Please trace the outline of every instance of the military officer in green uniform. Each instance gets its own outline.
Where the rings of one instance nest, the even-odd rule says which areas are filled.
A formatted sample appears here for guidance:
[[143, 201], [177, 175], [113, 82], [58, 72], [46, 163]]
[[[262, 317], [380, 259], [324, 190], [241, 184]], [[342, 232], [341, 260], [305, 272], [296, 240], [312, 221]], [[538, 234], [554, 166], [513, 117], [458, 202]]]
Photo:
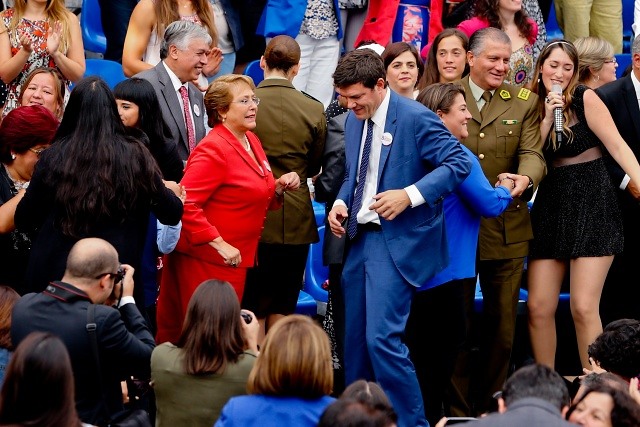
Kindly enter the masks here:
[[[504, 213], [496, 218], [482, 219], [480, 232], [477, 268], [483, 296], [483, 323], [471, 327], [480, 327], [480, 358], [471, 373], [468, 352], [462, 351], [452, 382], [452, 415], [483, 413], [490, 406], [492, 393], [501, 390], [507, 375], [514, 335], [517, 304], [525, 257], [528, 253], [528, 242], [533, 238], [527, 202], [546, 172], [546, 165], [543, 157], [537, 96], [528, 90], [504, 83], [512, 50], [510, 38], [502, 31], [495, 28], [486, 28], [473, 34], [470, 40], [468, 59], [470, 74], [461, 81], [466, 93], [466, 103], [473, 118], [467, 123], [469, 135], [463, 142], [477, 157], [488, 180], [493, 183], [500, 181], [511, 186], [514, 200]], [[469, 317], [473, 306], [474, 289], [465, 289]], [[470, 389], [475, 391], [475, 405], [472, 409], [469, 395]]]
[[326, 121], [322, 103], [294, 88], [292, 81], [299, 69], [300, 48], [296, 40], [283, 34], [270, 39], [260, 63], [266, 78], [256, 87], [255, 94], [261, 101], [256, 117], [255, 132], [259, 137], [268, 159], [268, 164], [259, 165], [267, 172], [272, 172], [276, 178], [289, 171], [295, 171], [300, 176], [301, 184], [299, 190], [277, 195], [283, 198], [282, 209], [268, 211], [258, 248], [257, 265], [248, 272], [242, 307], [252, 310], [258, 318], [263, 331], [284, 315], [292, 314], [296, 307], [310, 245], [319, 240], [318, 232], [307, 180], [320, 172], [326, 135]]

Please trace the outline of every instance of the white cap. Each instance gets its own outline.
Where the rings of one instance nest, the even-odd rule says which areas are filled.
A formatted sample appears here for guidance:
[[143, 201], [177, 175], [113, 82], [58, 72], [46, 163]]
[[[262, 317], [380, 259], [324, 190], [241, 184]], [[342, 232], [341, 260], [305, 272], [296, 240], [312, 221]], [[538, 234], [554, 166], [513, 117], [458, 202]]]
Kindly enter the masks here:
[[371, 43], [373, 44], [368, 44], [360, 46], [356, 49], [369, 49], [381, 56], [385, 49], [383, 46], [377, 43]]

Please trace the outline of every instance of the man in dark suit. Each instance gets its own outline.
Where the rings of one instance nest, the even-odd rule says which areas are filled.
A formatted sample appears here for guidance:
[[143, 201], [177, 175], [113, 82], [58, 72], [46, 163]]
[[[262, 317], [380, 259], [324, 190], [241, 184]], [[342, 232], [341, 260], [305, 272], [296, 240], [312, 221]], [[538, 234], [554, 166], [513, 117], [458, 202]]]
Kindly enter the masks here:
[[422, 399], [414, 368], [402, 339], [415, 289], [448, 264], [447, 243], [443, 221], [442, 201], [469, 173], [472, 163], [438, 117], [421, 104], [401, 97], [386, 87], [384, 66], [380, 57], [369, 49], [351, 51], [343, 57], [334, 74], [334, 82], [338, 92], [351, 111], [346, 121], [345, 134], [346, 164], [344, 181], [328, 218], [333, 233], [339, 236], [348, 235], [349, 246], [341, 279], [345, 304], [345, 378], [348, 384], [360, 378], [378, 381], [389, 397], [398, 414], [400, 427], [427, 426]]
[[542, 365], [528, 365], [515, 372], [506, 382], [501, 395], [498, 399], [498, 412], [462, 425], [472, 427], [510, 427], [522, 425], [529, 427], [567, 427], [575, 425], [568, 422], [564, 419], [571, 403], [569, 392], [561, 376], [550, 368]]
[[175, 21], [166, 28], [160, 52], [161, 62], [153, 68], [139, 73], [134, 76], [147, 80], [154, 86], [161, 108], [163, 117], [172, 132], [173, 141], [177, 146], [180, 157], [185, 162], [194, 146], [205, 136], [205, 112], [202, 93], [192, 82], [199, 77], [208, 61], [207, 56], [210, 49], [211, 38], [207, 31], [201, 26], [187, 21]]
[[[603, 326], [616, 319], [627, 318], [640, 319], [640, 309], [638, 303], [640, 299], [640, 287], [632, 280], [638, 276], [637, 262], [640, 257], [640, 195], [640, 183], [631, 182], [620, 166], [608, 156], [608, 167], [613, 183], [619, 188], [618, 197], [623, 217], [624, 243], [623, 253], [616, 255], [604, 285], [600, 308]], [[632, 45], [632, 70], [627, 76], [598, 88], [596, 92], [608, 108], [620, 134], [640, 161], [640, 38], [636, 37]]]
[[[81, 420], [86, 423], [101, 425], [115, 414], [123, 410], [120, 382], [131, 375], [141, 378], [150, 378], [150, 358], [155, 345], [154, 339], [137, 307], [133, 298], [133, 267], [119, 264], [116, 249], [106, 241], [96, 238], [80, 239], [70, 251], [64, 276], [61, 281], [52, 281], [43, 292], [27, 294], [20, 299], [13, 309], [11, 331], [12, 342], [16, 345], [30, 333], [36, 331], [51, 332], [60, 337], [69, 351], [75, 382], [76, 407]], [[88, 306], [95, 304], [95, 322], [101, 373], [100, 381], [89, 335], [87, 331], [88, 317]], [[118, 303], [117, 309], [110, 305]]]
[[[528, 90], [504, 83], [512, 50], [510, 38], [501, 29], [485, 28], [472, 35], [467, 56], [471, 73], [461, 81], [466, 93], [466, 103], [472, 118], [467, 124], [469, 135], [463, 142], [477, 157], [489, 182], [494, 183], [498, 180], [511, 185], [514, 200], [504, 213], [495, 218], [482, 218], [479, 237], [477, 270], [483, 295], [483, 322], [480, 328], [480, 354], [479, 369], [472, 371], [468, 351], [461, 351], [453, 378], [452, 415], [471, 415], [489, 410], [492, 394], [500, 389], [506, 380], [515, 331], [516, 312], [525, 257], [528, 253], [528, 245], [533, 235], [526, 199], [531, 197], [535, 185], [539, 184], [545, 174], [546, 166], [542, 153], [537, 96]], [[468, 317], [472, 316], [475, 284], [464, 288]], [[479, 399], [474, 409], [469, 394], [470, 389], [477, 390]]]

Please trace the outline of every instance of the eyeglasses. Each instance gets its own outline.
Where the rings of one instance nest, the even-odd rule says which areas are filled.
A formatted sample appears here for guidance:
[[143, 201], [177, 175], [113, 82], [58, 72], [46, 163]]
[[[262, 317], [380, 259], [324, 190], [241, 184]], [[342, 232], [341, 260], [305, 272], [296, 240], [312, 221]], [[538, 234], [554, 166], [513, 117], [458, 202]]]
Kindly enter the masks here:
[[39, 148], [37, 149], [33, 148], [29, 148], [29, 152], [30, 151], [34, 153], [35, 153], [38, 158], [41, 156], [42, 152], [46, 150], [48, 148], [44, 147], [43, 148]]
[[231, 102], [242, 104], [243, 106], [247, 106], [251, 103], [253, 102], [257, 107], [260, 103], [260, 99], [256, 97], [252, 97], [254, 98], [245, 98], [238, 101], [233, 101]]
[[95, 277], [95, 279], [100, 279], [103, 277], [108, 275], [114, 278], [114, 285], [120, 283], [123, 279], [125, 274], [124, 270], [121, 265], [116, 273], [103, 273]]
[[608, 60], [605, 60], [604, 63], [615, 63], [613, 64], [617, 63], [617, 59], [614, 57]]

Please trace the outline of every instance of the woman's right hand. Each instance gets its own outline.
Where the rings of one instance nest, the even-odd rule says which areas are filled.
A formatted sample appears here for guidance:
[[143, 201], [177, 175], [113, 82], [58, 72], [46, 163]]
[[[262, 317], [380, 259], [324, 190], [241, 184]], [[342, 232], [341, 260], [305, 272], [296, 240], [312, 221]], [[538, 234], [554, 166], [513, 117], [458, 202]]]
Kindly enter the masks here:
[[220, 255], [224, 260], [226, 265], [233, 267], [237, 267], [242, 261], [241, 255], [239, 250], [222, 239], [222, 237], [219, 237], [210, 242], [210, 244]]
[[258, 338], [260, 327], [259, 322], [254, 313], [249, 310], [243, 309], [241, 311], [246, 313], [251, 316], [251, 322], [247, 323], [242, 317], [240, 324], [241, 323], [245, 339], [247, 345], [247, 349], [253, 351], [257, 356], [258, 350]]
[[560, 93], [554, 92], [549, 92], [544, 100], [545, 116], [545, 120], [550, 120], [552, 123], [554, 119], [554, 110], [557, 108], [564, 108], [565, 104], [564, 96]]
[[27, 33], [23, 31], [21, 31], [19, 37], [19, 41], [22, 49], [28, 53], [30, 54], [32, 51], [32, 41], [31, 36]]

